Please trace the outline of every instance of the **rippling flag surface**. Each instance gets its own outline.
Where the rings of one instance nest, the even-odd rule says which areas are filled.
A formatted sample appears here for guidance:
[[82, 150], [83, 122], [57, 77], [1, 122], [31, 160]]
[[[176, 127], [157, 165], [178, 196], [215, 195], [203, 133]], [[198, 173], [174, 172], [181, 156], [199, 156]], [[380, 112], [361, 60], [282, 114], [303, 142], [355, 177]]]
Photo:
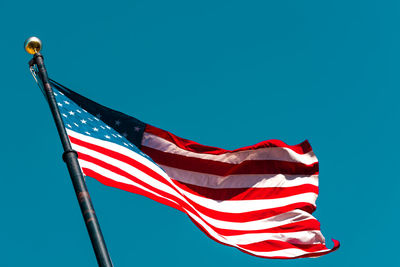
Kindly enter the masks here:
[[326, 254], [339, 248], [339, 242], [335, 240], [332, 249], [327, 248], [318, 222], [311, 214], [315, 210], [318, 193], [318, 162], [307, 140], [299, 145], [291, 146], [277, 140], [264, 141], [255, 145], [232, 150], [228, 150], [202, 145], [192, 141], [178, 137], [171, 133], [142, 122], [134, 118], [96, 103], [78, 94], [55, 82], [51, 81], [60, 112], [73, 148], [78, 152], [78, 159], [84, 174], [98, 180], [103, 184], [145, 196], [186, 213], [193, 222], [212, 239], [223, 244], [235, 247], [248, 254], [268, 258], [289, 258], [314, 257]]

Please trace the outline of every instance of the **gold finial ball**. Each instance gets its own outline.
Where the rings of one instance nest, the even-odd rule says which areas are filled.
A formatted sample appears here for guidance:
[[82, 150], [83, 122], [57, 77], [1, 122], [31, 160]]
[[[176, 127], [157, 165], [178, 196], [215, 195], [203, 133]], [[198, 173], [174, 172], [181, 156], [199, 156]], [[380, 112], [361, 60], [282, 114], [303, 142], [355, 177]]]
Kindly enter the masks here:
[[30, 37], [25, 41], [24, 46], [27, 53], [32, 54], [32, 55], [37, 53], [41, 50], [42, 46], [41, 40], [39, 38], [35, 37]]

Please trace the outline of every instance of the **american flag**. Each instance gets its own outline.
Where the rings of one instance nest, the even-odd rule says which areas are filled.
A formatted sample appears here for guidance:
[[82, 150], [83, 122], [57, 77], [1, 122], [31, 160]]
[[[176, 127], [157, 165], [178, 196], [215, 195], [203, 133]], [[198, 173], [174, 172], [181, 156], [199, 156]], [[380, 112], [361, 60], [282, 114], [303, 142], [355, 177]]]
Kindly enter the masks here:
[[94, 178], [103, 184], [145, 196], [186, 213], [195, 224], [212, 239], [223, 244], [237, 248], [246, 253], [260, 257], [282, 259], [320, 256], [336, 250], [340, 244], [335, 239], [333, 248], [327, 248], [319, 223], [311, 214], [316, 208], [316, 201], [318, 194], [318, 161], [308, 141], [292, 146], [277, 140], [264, 141], [254, 145], [233, 150], [228, 150], [203, 145], [177, 136], [169, 132], [142, 122], [132, 117], [101, 105], [78, 94], [54, 81], [51, 81], [55, 96], [65, 127], [73, 148], [78, 152], [78, 160], [84, 175]]

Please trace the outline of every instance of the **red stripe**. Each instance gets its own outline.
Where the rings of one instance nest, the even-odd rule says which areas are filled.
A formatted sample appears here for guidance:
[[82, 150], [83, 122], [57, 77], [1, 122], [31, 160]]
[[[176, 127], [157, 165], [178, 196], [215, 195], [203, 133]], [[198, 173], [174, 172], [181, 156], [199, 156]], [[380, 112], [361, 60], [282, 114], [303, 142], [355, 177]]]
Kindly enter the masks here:
[[289, 232], [310, 231], [315, 230], [319, 231], [320, 229], [320, 223], [318, 220], [314, 219], [307, 219], [309, 220], [304, 220], [299, 222], [295, 222], [277, 227], [271, 228], [268, 229], [268, 233], [278, 233]]
[[325, 252], [319, 252], [306, 254], [301, 256], [293, 257], [291, 258], [294, 259], [298, 258], [313, 257], [317, 257], [328, 254], [337, 250], [340, 246], [340, 242], [334, 239], [332, 239], [332, 240], [334, 244], [333, 248]]
[[273, 199], [287, 197], [300, 194], [307, 193], [313, 193], [318, 194], [318, 186], [307, 184], [289, 187], [258, 188], [212, 188], [206, 187], [190, 184], [175, 180], [173, 181], [178, 187], [195, 195], [215, 200], [245, 200], [268, 199]]
[[188, 157], [181, 155], [165, 152], [148, 147], [142, 146], [141, 150], [150, 157], [158, 164], [180, 169], [196, 172], [211, 174], [225, 177], [225, 176], [237, 174], [290, 174], [313, 175], [318, 174], [318, 162], [309, 165], [297, 162], [292, 162], [273, 160], [247, 160], [237, 164], [233, 164], [229, 163], [197, 158]]
[[212, 154], [217, 155], [227, 153], [242, 151], [260, 149], [258, 148], [277, 147], [283, 147], [288, 148], [294, 151], [299, 154], [304, 154], [312, 151], [311, 144], [306, 140], [299, 144], [291, 146], [279, 140], [269, 140], [261, 142], [251, 146], [248, 146], [233, 150], [227, 150], [215, 147], [203, 145], [193, 141], [179, 137], [169, 132], [147, 124], [146, 127], [145, 132], [155, 135], [175, 144], [179, 147], [186, 150], [199, 153]]
[[260, 220], [265, 219], [285, 213], [296, 210], [302, 210], [311, 214], [315, 210], [315, 206], [314, 206], [309, 203], [304, 202], [300, 202], [276, 208], [265, 209], [253, 211], [237, 213], [219, 212], [199, 205], [195, 203], [193, 204], [199, 212], [208, 216], [209, 217], [219, 220], [233, 222], [246, 222]]
[[224, 229], [212, 227], [215, 231], [224, 236], [231, 236], [247, 234], [276, 233], [289, 233], [303, 231], [311, 231], [313, 230], [320, 231], [320, 223], [315, 219], [308, 219], [301, 221], [287, 224], [271, 228], [254, 230], [240, 230]]

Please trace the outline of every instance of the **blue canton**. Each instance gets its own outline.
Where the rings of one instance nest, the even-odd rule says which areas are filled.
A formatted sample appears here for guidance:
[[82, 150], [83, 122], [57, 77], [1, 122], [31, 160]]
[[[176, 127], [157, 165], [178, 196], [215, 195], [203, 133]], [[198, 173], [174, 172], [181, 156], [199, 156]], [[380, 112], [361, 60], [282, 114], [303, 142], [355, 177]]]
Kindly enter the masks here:
[[[95, 116], [88, 112], [66, 96], [60, 91], [53, 87], [54, 94], [66, 129], [72, 130], [81, 134], [102, 140], [115, 143], [125, 147], [151, 160], [149, 157], [142, 152], [122, 135], [101, 120], [101, 115], [100, 113]], [[118, 120], [114, 122], [117, 126], [121, 123]]]

